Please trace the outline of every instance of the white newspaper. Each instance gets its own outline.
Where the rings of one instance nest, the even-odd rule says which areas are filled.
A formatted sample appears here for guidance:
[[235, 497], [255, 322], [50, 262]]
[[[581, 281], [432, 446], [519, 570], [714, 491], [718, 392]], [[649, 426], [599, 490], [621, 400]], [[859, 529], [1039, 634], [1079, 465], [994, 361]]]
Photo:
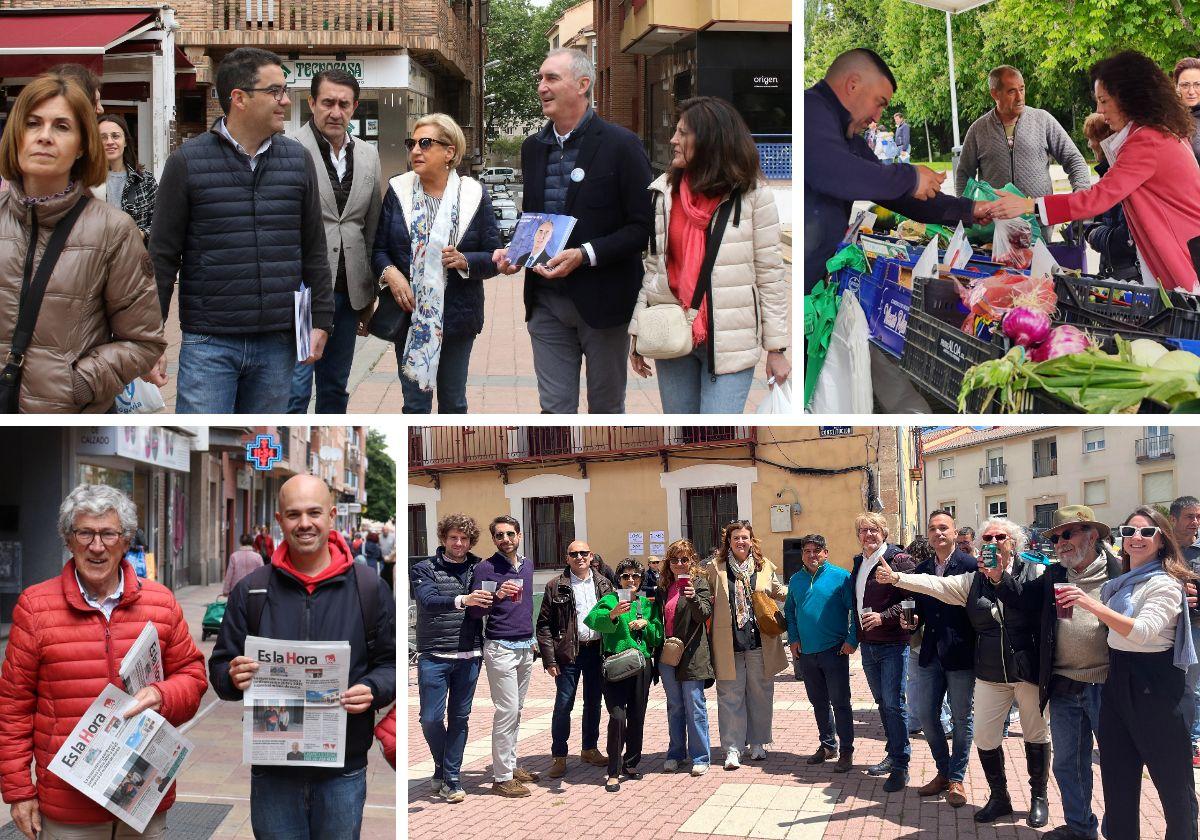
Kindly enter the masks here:
[[300, 290], [294, 293], [295, 326], [297, 354], [297, 362], [304, 362], [311, 354], [311, 336], [312, 324], [311, 301], [311, 289], [301, 282]]
[[119, 671], [119, 676], [123, 679], [126, 690], [130, 695], [135, 695], [144, 687], [162, 681], [164, 677], [158, 633], [153, 624], [148, 621], [133, 645], [123, 659]]
[[348, 642], [299, 642], [248, 636], [245, 643], [245, 655], [260, 665], [244, 697], [243, 730], [243, 761], [257, 765], [341, 767], [344, 763], [347, 715], [340, 703], [341, 696], [348, 688], [350, 646]]
[[135, 702], [131, 696], [110, 683], [91, 705], [52, 760], [49, 770], [139, 832], [143, 831], [194, 748], [193, 744], [156, 712], [147, 710], [125, 721], [120, 714]]

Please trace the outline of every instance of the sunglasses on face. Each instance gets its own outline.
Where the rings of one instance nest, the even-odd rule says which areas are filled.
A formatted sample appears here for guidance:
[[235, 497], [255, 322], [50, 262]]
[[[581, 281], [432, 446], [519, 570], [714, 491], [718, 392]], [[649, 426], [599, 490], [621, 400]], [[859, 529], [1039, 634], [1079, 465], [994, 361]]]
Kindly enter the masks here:
[[415, 146], [419, 145], [422, 151], [428, 151], [434, 143], [444, 146], [450, 146], [450, 143], [437, 139], [426, 137], [419, 140], [412, 138], [405, 139], [404, 144], [407, 150], [411, 152]]
[[1123, 538], [1128, 538], [1136, 535], [1146, 539], [1151, 539], [1155, 536], [1160, 533], [1160, 528], [1156, 526], [1144, 527], [1139, 527], [1128, 525], [1121, 525], [1116, 530], [1119, 536]]
[[516, 531], [501, 531], [495, 533], [495, 539], [514, 538], [518, 535]]
[[670, 561], [670, 565], [675, 566], [685, 566], [689, 565], [690, 561], [688, 558], [682, 557], [680, 558], [675, 558]]
[[572, 558], [579, 558], [586, 557], [590, 556], [592, 552], [588, 551], [568, 551], [568, 556]]
[[1050, 535], [1049, 540], [1053, 545], [1057, 545], [1060, 540], [1070, 540], [1077, 534], [1085, 532], [1087, 528], [1068, 528], [1058, 534]]
[[982, 541], [986, 543], [994, 541], [1001, 542], [1006, 541], [1009, 535], [1001, 533], [996, 535], [986, 534], [981, 536]]
[[625, 573], [618, 576], [620, 580], [641, 580], [641, 574], [629, 573]]

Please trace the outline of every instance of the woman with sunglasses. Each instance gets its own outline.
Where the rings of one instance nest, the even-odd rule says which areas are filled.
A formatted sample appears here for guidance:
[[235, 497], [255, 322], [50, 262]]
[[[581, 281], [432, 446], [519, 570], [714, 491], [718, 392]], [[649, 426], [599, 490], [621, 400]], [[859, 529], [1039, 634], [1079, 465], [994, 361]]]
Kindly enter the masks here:
[[654, 602], [654, 615], [662, 624], [665, 639], [674, 639], [681, 643], [682, 653], [676, 665], [666, 664], [659, 656], [658, 671], [666, 695], [669, 736], [669, 745], [664, 768], [666, 772], [675, 772], [684, 759], [690, 759], [692, 776], [704, 775], [710, 767], [710, 743], [705, 691], [714, 681], [709, 638], [706, 625], [713, 608], [711, 590], [699, 567], [699, 559], [691, 542], [682, 538], [668, 545], [659, 579], [657, 597]]
[[476, 336], [482, 331], [484, 316], [484, 280], [498, 273], [490, 254], [501, 246], [500, 233], [486, 192], [476, 180], [454, 171], [463, 159], [466, 142], [461, 128], [447, 114], [431, 113], [417, 120], [412, 137], [405, 140], [412, 170], [392, 179], [384, 202], [374, 244], [372, 261], [381, 289], [387, 289], [406, 316], [393, 336], [404, 397], [403, 413], [431, 413], [435, 388], [440, 414], [467, 412], [466, 382], [471, 350]]
[[777, 603], [780, 617], [788, 588], [779, 582], [774, 564], [764, 556], [749, 521], [737, 520], [725, 526], [719, 547], [704, 570], [714, 603], [711, 644], [718, 703], [718, 722], [721, 744], [725, 752], [725, 770], [739, 769], [742, 754], [747, 751], [750, 760], [761, 761], [767, 758], [766, 744], [772, 741], [773, 678], [789, 666], [780, 635], [761, 632], [752, 597], [757, 592], [765, 593]]
[[609, 668], [604, 669], [603, 693], [609, 717], [607, 733], [608, 773], [605, 788], [608, 792], [619, 792], [621, 778], [636, 780], [643, 778], [637, 767], [641, 758], [646, 707], [653, 666], [651, 656], [660, 646], [663, 640], [661, 619], [655, 616], [650, 601], [639, 592], [643, 575], [641, 563], [628, 557], [618, 565], [616, 575], [620, 589], [603, 595], [585, 619], [586, 625], [602, 635], [602, 656], [607, 659], [634, 649], [641, 655], [641, 668], [617, 680], [609, 679]]
[[974, 740], [990, 791], [988, 802], [974, 816], [975, 822], [988, 823], [1013, 812], [1007, 785], [1003, 748], [1004, 726], [1014, 699], [1019, 709], [1031, 792], [1027, 824], [1034, 828], [1045, 826], [1048, 820], [1049, 728], [1040, 704], [1038, 673], [1039, 658], [1036, 625], [1022, 612], [1005, 610], [996, 593], [996, 586], [1004, 573], [1024, 582], [1040, 576], [1044, 567], [1019, 558], [1026, 545], [1026, 532], [1008, 519], [993, 516], [986, 521], [977, 539], [978, 572], [954, 575], [895, 573], [883, 562], [875, 574], [878, 582], [925, 594], [952, 605], [965, 607], [976, 636], [974, 660]]
[[1197, 805], [1191, 765], [1185, 672], [1196, 660], [1183, 585], [1196, 579], [1182, 555], [1169, 521], [1154, 508], [1138, 507], [1116, 531], [1121, 538], [1120, 557], [1124, 574], [1104, 584], [1097, 600], [1070, 583], [1059, 587], [1055, 595], [1060, 608], [1078, 608], [1094, 615], [1108, 628], [1109, 670], [1101, 695], [1098, 735], [1105, 806], [1105, 837], [1138, 840], [1140, 833], [1140, 791], [1144, 767], [1158, 792], [1166, 824], [1166, 840], [1197, 840]]

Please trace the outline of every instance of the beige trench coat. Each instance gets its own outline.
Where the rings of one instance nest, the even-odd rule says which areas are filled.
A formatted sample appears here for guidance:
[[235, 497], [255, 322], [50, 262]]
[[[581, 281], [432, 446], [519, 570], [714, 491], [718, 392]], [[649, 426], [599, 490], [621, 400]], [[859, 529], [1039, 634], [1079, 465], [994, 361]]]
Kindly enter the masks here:
[[[731, 680], [736, 678], [732, 635], [733, 631], [733, 620], [728, 582], [726, 558], [715, 559], [704, 568], [713, 596], [713, 619], [711, 639], [712, 657], [716, 680]], [[765, 676], [771, 677], [784, 671], [788, 666], [781, 635], [773, 637], [761, 634]], [[755, 580], [755, 590], [768, 592], [782, 606], [787, 594], [787, 587], [778, 581], [773, 562], [764, 557], [764, 563]]]

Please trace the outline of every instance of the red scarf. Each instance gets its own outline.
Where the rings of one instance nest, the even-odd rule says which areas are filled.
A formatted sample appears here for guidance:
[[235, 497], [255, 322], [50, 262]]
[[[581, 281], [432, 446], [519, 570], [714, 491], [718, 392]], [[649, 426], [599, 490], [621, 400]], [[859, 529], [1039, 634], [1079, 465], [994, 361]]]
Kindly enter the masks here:
[[[684, 307], [689, 307], [695, 291], [704, 259], [709, 224], [720, 202], [720, 197], [710, 198], [692, 193], [685, 175], [673, 194], [668, 229], [668, 244], [666, 256], [669, 287]], [[707, 339], [708, 308], [711, 302], [709, 296], [704, 300], [692, 326], [694, 346], [701, 346]]]

